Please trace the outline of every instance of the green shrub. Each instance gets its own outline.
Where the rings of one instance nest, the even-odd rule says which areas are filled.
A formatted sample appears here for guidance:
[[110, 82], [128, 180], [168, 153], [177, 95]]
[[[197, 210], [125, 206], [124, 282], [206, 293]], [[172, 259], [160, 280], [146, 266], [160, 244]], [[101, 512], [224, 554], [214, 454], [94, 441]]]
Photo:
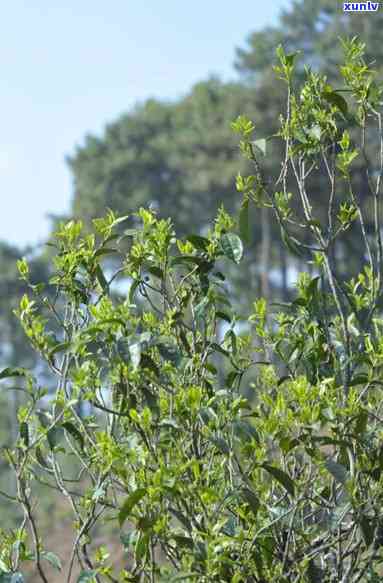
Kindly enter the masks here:
[[[55, 393], [49, 395], [24, 369], [6, 369], [0, 376], [19, 378], [29, 398], [19, 412], [20, 436], [14, 447], [3, 452], [14, 470], [18, 486], [16, 498], [26, 516], [19, 529], [1, 537], [0, 581], [21, 581], [24, 561], [35, 560], [41, 580], [47, 582], [46, 560], [60, 569], [60, 560], [45, 547], [34, 513], [34, 487], [36, 480], [49, 482], [70, 503], [74, 516], [74, 543], [67, 582], [77, 561], [83, 569], [78, 581], [182, 581], [247, 583], [296, 582], [351, 582], [380, 580], [383, 538], [382, 325], [382, 249], [380, 215], [381, 181], [383, 169], [383, 136], [380, 111], [382, 88], [363, 59], [363, 46], [355, 39], [345, 42], [344, 89], [335, 91], [322, 76], [308, 70], [304, 87], [294, 88], [294, 56], [278, 49], [279, 64], [275, 71], [287, 83], [288, 105], [278, 136], [253, 140], [254, 123], [241, 116], [232, 125], [241, 135], [240, 149], [255, 165], [254, 176], [236, 178], [243, 200], [239, 224], [245, 237], [249, 204], [273, 209], [287, 247], [312, 265], [313, 276], [302, 272], [297, 283], [297, 298], [290, 304], [276, 306], [258, 298], [248, 322], [239, 322], [232, 311], [224, 275], [226, 261], [241, 261], [243, 249], [233, 221], [222, 208], [207, 237], [193, 235], [178, 241], [169, 221], [157, 219], [151, 211], [141, 209], [137, 215], [137, 228], [120, 233], [123, 220], [110, 211], [106, 218], [94, 220], [94, 234], [85, 234], [79, 221], [62, 225], [54, 237], [57, 250], [51, 283], [57, 294], [32, 285], [30, 295], [23, 297], [17, 314], [32, 345], [47, 362], [58, 383]], [[341, 281], [335, 266], [343, 233], [358, 220], [367, 255], [364, 270], [350, 281]], [[104, 548], [92, 548], [93, 528], [110, 520], [121, 533], [121, 544], [126, 552], [126, 569], [118, 574]], [[359, 194], [353, 191], [352, 163], [356, 156], [364, 156], [375, 229], [367, 234]], [[271, 186], [262, 172], [262, 157], [274, 139], [283, 140], [287, 149], [277, 184]], [[315, 193], [310, 193], [310, 177], [322, 164], [328, 171], [329, 204], [320, 221], [315, 213]], [[27, 264], [19, 263], [21, 277], [28, 279]]]

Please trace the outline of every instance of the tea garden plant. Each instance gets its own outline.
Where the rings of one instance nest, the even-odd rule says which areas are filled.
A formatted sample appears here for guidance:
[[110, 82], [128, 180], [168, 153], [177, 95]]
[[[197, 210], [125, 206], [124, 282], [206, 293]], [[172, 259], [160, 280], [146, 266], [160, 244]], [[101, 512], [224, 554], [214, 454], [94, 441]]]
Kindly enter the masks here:
[[[74, 581], [74, 571], [80, 566], [78, 581], [147, 582], [195, 581], [201, 583], [354, 582], [381, 581], [383, 557], [383, 452], [382, 369], [383, 361], [381, 187], [383, 170], [382, 85], [364, 58], [364, 47], [356, 38], [344, 41], [343, 88], [332, 88], [323, 76], [306, 68], [304, 86], [295, 83], [296, 56], [278, 48], [276, 73], [287, 86], [287, 104], [277, 136], [257, 137], [256, 125], [243, 116], [231, 124], [240, 137], [240, 150], [253, 163], [254, 174], [237, 177], [236, 184], [242, 200], [238, 224], [222, 208], [206, 236], [194, 234], [178, 240], [170, 220], [159, 219], [150, 209], [139, 209], [134, 228], [123, 230], [125, 218], [111, 212], [95, 222], [91, 234], [74, 220], [60, 226], [54, 237], [55, 253], [49, 287], [30, 281], [27, 261], [19, 262], [20, 276], [29, 283], [30, 293], [22, 298], [17, 315], [33, 347], [47, 363], [57, 384], [52, 394], [28, 370], [7, 368], [0, 373], [4, 386], [22, 388], [27, 397], [18, 413], [19, 438], [12, 448], [3, 448], [3, 454], [14, 471], [18, 491], [1, 493], [24, 510], [19, 528], [0, 533], [0, 582], [24, 582], [24, 567], [33, 560], [40, 580], [48, 583], [47, 565], [62, 569], [60, 558], [51, 552], [36, 515], [36, 487], [41, 482], [51, 485], [67, 501], [73, 515], [73, 549], [63, 581]], [[268, 304], [265, 298], [254, 298], [254, 311], [244, 323], [233, 313], [225, 270], [229, 262], [240, 263], [249, 226], [249, 206], [268, 207], [280, 225], [282, 238], [291, 252], [302, 256], [312, 270], [299, 275], [295, 300], [288, 304]], [[365, 266], [347, 282], [339, 276], [339, 261], [348, 261], [341, 235], [358, 225], [365, 250]], [[119, 571], [105, 548], [92, 545], [94, 528], [113, 523], [125, 552], [125, 567]], [[276, 182], [262, 172], [262, 157], [276, 141], [282, 141], [286, 151]], [[328, 207], [318, 209], [309, 179], [324, 169], [328, 186]], [[356, 157], [364, 161], [367, 191], [354, 190], [352, 164]], [[374, 230], [366, 231], [366, 213], [373, 217]]]

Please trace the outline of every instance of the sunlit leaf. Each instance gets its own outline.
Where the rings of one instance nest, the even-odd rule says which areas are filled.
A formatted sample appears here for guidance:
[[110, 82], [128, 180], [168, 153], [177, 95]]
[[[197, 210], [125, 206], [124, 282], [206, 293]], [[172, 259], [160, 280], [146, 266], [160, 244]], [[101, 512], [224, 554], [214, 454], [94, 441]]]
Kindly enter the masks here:
[[223, 251], [226, 257], [227, 257], [236, 263], [238, 263], [241, 261], [243, 254], [243, 247], [241, 239], [237, 235], [233, 233], [225, 233], [221, 238], [221, 243]]

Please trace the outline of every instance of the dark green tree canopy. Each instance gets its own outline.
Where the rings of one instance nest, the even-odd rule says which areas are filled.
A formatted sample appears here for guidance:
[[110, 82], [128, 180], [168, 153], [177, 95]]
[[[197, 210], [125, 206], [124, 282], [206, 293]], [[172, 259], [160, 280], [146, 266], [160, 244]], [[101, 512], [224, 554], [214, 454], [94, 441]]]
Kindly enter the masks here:
[[68, 161], [74, 175], [75, 194], [73, 204], [73, 213], [88, 222], [109, 207], [125, 214], [140, 205], [151, 203], [160, 210], [161, 215], [172, 213], [181, 232], [189, 231], [197, 225], [201, 226], [201, 216], [207, 221], [213, 217], [222, 199], [232, 209], [235, 205], [235, 190], [233, 178], [238, 167], [237, 148], [230, 129], [230, 120], [237, 116], [240, 112], [254, 110], [251, 92], [239, 84], [224, 84], [215, 78], [195, 85], [189, 94], [175, 104], [149, 100], [107, 127], [102, 137], [87, 136], [85, 142]]
[[[278, 24], [252, 34], [244, 48], [238, 50], [235, 65], [241, 76], [241, 83], [223, 83], [213, 78], [198, 84], [183, 98], [175, 102], [147, 101], [108, 125], [101, 137], [89, 136], [68, 160], [74, 177], [74, 194], [72, 214], [89, 224], [92, 218], [102, 214], [107, 206], [125, 215], [140, 205], [152, 204], [164, 217], [171, 215], [180, 234], [202, 229], [214, 215], [221, 201], [230, 212], [239, 205], [233, 179], [238, 170], [245, 171], [246, 163], [239, 160], [237, 148], [228, 125], [239, 113], [247, 114], [256, 122], [256, 139], [277, 131], [280, 112], [284, 112], [284, 92], [282, 83], [274, 75], [272, 66], [275, 62], [275, 49], [281, 42], [288, 53], [303, 51], [297, 63], [297, 80], [302, 81], [305, 64], [323, 70], [335, 87], [340, 87], [338, 67], [342, 54], [337, 37], [358, 35], [369, 43], [365, 58], [368, 64], [374, 59], [379, 64], [382, 51], [379, 40], [382, 21], [382, 11], [371, 17], [344, 14], [339, 5], [331, 0], [299, 0], [283, 12]], [[249, 252], [266, 275], [274, 265], [282, 269], [283, 281], [287, 281], [288, 260], [276, 234], [275, 223], [258, 213], [254, 218]], [[282, 154], [279, 141], [268, 142], [264, 170], [268, 180], [273, 180], [279, 171], [278, 162]], [[322, 199], [327, 178], [324, 166], [314, 177], [318, 203], [324, 210], [326, 201]], [[363, 204], [366, 197], [367, 185], [361, 157], [352, 171], [360, 176], [359, 188]], [[351, 226], [348, 244], [354, 247], [356, 259], [360, 241]], [[367, 231], [371, 214], [366, 213]], [[282, 294], [287, 295], [285, 282]], [[264, 291], [270, 286], [265, 282]]]
[[341, 62], [342, 56], [340, 46], [337, 41], [339, 37], [350, 37], [357, 36], [363, 41], [368, 43], [366, 54], [366, 62], [374, 61], [377, 66], [381, 67], [382, 46], [380, 40], [383, 21], [383, 14], [380, 10], [372, 15], [363, 16], [359, 14], [343, 13], [342, 3], [331, 0], [294, 0], [291, 6], [281, 12], [279, 22], [273, 27], [268, 27], [260, 31], [256, 31], [249, 36], [245, 48], [238, 48], [235, 63], [236, 68], [246, 80], [252, 83], [256, 82], [260, 74], [269, 68], [275, 61], [275, 47], [282, 44], [287, 52], [302, 51], [305, 63], [337, 77], [338, 73], [337, 65]]

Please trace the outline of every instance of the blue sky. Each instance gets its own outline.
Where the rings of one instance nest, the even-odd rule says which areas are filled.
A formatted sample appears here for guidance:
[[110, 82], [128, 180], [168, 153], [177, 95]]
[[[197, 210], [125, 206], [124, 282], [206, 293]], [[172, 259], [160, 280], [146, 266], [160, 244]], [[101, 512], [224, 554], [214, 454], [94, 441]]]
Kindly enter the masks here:
[[250, 32], [275, 22], [280, 10], [290, 4], [290, 0], [235, 0], [195, 0], [189, 3], [177, 0], [58, 0], [3, 0], [0, 24], [0, 92], [2, 105], [0, 128], [0, 239], [21, 245], [44, 241], [49, 229], [48, 213], [64, 213], [68, 211], [72, 194], [71, 177], [65, 163], [65, 156], [73, 152], [76, 144], [81, 144], [86, 133], [100, 133], [104, 126], [136, 103], [149, 97], [176, 98], [187, 92], [192, 84], [214, 73], [226, 80], [235, 76], [232, 66], [235, 46], [241, 46]]

